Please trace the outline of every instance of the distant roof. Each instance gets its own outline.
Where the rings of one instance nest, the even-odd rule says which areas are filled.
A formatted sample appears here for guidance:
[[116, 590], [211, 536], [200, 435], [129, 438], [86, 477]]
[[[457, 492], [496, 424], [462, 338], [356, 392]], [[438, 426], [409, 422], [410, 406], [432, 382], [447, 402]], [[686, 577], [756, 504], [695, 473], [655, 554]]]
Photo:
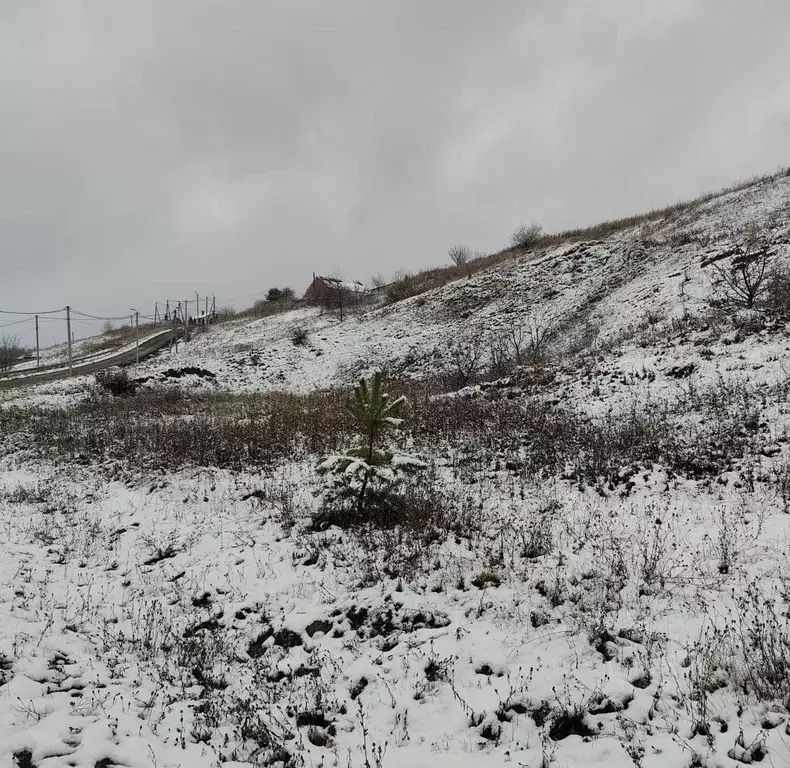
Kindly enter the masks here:
[[322, 276], [316, 276], [316, 279], [339, 290], [343, 290], [357, 292], [366, 290], [364, 284], [358, 281], [349, 281], [338, 278]]

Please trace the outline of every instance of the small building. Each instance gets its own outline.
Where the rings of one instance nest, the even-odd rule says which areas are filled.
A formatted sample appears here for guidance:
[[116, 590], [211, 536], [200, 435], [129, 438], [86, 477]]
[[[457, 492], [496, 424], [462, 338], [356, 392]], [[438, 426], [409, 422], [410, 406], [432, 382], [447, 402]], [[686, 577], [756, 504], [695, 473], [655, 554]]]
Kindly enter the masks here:
[[313, 275], [313, 279], [304, 296], [305, 300], [321, 304], [328, 307], [339, 306], [345, 303], [353, 303], [361, 297], [366, 291], [365, 285], [357, 281], [349, 281], [338, 278]]
[[207, 313], [205, 310], [200, 310], [196, 316], [190, 316], [188, 323], [191, 325], [206, 325], [210, 324], [214, 321], [215, 315], [214, 311], [210, 309]]

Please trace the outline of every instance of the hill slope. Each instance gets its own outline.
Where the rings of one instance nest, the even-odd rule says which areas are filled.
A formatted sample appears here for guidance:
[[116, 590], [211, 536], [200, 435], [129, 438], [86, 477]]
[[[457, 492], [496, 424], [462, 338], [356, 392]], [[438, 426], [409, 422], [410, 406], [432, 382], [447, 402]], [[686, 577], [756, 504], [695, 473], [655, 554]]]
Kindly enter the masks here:
[[[394, 305], [364, 307], [344, 319], [307, 307], [261, 320], [239, 320], [215, 326], [132, 370], [141, 383], [135, 393], [115, 398], [86, 378], [4, 395], [0, 413], [0, 761], [34, 767], [295, 766], [605, 766], [650, 768], [790, 764], [790, 567], [786, 556], [790, 529], [790, 355], [788, 311], [744, 312], [710, 306], [711, 259], [729, 265], [730, 232], [753, 222], [764, 230], [779, 222], [774, 263], [787, 259], [789, 177], [780, 176], [591, 240], [572, 239], [502, 262]], [[418, 456], [427, 466], [351, 524], [315, 467], [324, 456], [353, 445], [355, 432], [338, 393], [315, 391], [349, 384], [370, 365], [383, 365], [412, 400], [403, 426], [391, 435], [392, 449]], [[544, 341], [514, 368], [495, 355], [518, 332]], [[305, 344], [293, 343], [297, 326], [308, 331]]]
[[[218, 386], [246, 391], [277, 390], [304, 392], [315, 388], [349, 384], [360, 370], [371, 365], [383, 366], [395, 372], [424, 377], [452, 367], [450, 348], [481, 338], [485, 347], [506, 339], [512, 328], [525, 322], [533, 328], [559, 331], [556, 347], [562, 350], [575, 338], [584, 343], [614, 343], [643, 323], [704, 313], [713, 275], [709, 263], [730, 247], [730, 232], [752, 224], [765, 227], [784, 216], [784, 241], [788, 241], [787, 216], [790, 209], [790, 177], [782, 175], [620, 231], [603, 240], [567, 242], [496, 265], [394, 305], [357, 312], [341, 323], [336, 314], [321, 315], [319, 309], [303, 309], [256, 321], [239, 321], [212, 327], [175, 357], [165, 356], [146, 370], [154, 372], [177, 363], [205, 367], [217, 375]], [[296, 347], [290, 337], [297, 326], [308, 330], [308, 343]]]

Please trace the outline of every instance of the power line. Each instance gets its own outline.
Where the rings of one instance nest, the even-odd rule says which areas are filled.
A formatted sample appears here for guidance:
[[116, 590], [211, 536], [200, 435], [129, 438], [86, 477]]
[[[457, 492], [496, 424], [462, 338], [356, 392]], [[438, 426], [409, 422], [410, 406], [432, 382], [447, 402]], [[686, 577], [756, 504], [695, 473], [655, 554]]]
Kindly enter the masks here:
[[15, 312], [4, 310], [0, 310], [0, 314], [15, 315], [26, 315], [32, 317], [36, 315], [41, 315], [54, 314], [65, 310], [65, 308], [61, 308], [59, 309], [46, 311], [36, 312]]
[[16, 325], [27, 322], [29, 322], [34, 319], [32, 318], [24, 318], [24, 319], [0, 325], [0, 328], [4, 328]]
[[96, 316], [81, 312], [72, 308], [71, 312], [76, 315], [83, 317], [88, 318], [95, 320], [123, 320], [127, 319], [130, 315], [108, 317], [110, 316]]

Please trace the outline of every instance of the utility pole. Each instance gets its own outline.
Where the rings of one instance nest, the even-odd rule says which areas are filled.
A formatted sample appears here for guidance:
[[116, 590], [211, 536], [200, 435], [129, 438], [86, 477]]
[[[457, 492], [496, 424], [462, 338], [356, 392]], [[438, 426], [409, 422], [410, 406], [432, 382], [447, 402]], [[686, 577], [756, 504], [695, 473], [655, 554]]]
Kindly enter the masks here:
[[188, 324], [187, 317], [188, 307], [188, 303], [186, 300], [183, 307], [185, 308], [183, 321], [184, 323], [184, 342], [188, 341]]
[[199, 317], [200, 308], [199, 295], [197, 291], [195, 292], [196, 298], [196, 308], [195, 323], [197, 323], [198, 315]]
[[139, 313], [136, 309], [132, 308], [133, 313], [134, 311], [135, 326], [136, 363], [139, 363]]
[[39, 336], [39, 318], [37, 314], [35, 317], [36, 347], [36, 364], [37, 370], [40, 366], [40, 359]]
[[166, 299], [165, 318], [166, 320], [170, 320], [169, 302], [169, 298], [167, 301]]
[[72, 350], [72, 338], [71, 327], [70, 306], [66, 306], [67, 335], [67, 345], [68, 357], [69, 375], [71, 376], [73, 373]]
[[155, 302], [154, 322], [156, 324], [158, 320], [158, 302]]
[[205, 301], [205, 302], [204, 324], [208, 324], [208, 297], [206, 294]]

